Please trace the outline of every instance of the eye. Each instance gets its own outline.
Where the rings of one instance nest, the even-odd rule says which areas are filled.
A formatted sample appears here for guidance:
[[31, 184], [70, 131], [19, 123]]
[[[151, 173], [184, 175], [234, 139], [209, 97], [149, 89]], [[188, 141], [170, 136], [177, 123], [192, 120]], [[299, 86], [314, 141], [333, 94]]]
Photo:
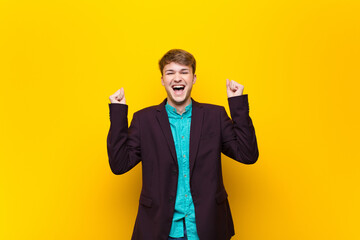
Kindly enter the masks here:
[[190, 72], [185, 71], [187, 72], [180, 72], [183, 74], [188, 74]]
[[173, 72], [170, 72], [166, 73], [166, 75], [170, 75], [174, 73]]

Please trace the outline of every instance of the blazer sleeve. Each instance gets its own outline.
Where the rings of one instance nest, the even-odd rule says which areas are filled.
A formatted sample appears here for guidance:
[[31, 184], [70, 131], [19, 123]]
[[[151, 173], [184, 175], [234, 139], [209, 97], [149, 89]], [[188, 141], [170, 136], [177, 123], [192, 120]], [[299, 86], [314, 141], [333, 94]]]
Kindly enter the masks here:
[[113, 173], [117, 175], [125, 173], [130, 170], [139, 163], [141, 159], [140, 142], [140, 133], [139, 122], [137, 114], [135, 113], [132, 120], [130, 127], [128, 129], [128, 105], [122, 104], [109, 104], [110, 118], [110, 127], [107, 138], [107, 148], [110, 167]]
[[229, 107], [232, 120], [228, 117], [224, 107], [222, 110], [221, 114], [222, 142], [222, 151], [225, 155], [238, 161], [245, 164], [252, 164], [256, 162], [258, 158], [259, 154], [255, 132], [255, 130], [251, 119], [249, 115], [248, 95], [246, 94], [244, 95], [228, 98]]

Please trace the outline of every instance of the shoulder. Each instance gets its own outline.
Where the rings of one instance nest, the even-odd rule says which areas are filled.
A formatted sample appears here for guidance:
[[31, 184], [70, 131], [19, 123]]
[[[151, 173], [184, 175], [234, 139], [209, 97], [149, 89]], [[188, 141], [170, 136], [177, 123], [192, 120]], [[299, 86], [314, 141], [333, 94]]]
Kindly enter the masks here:
[[195, 105], [199, 106], [199, 107], [204, 109], [205, 111], [218, 112], [223, 111], [225, 110], [224, 106], [213, 104], [208, 103], [204, 103], [196, 102]]
[[151, 115], [155, 113], [158, 107], [158, 105], [156, 105], [152, 106], [146, 107], [135, 112], [134, 115], [142, 116]]

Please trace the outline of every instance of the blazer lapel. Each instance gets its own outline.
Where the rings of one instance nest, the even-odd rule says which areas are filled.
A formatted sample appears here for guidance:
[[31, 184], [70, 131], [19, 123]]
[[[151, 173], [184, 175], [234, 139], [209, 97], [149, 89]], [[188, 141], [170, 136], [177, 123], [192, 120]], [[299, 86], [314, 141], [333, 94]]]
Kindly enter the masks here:
[[177, 160], [175, 146], [173, 138], [169, 121], [167, 113], [165, 108], [166, 100], [166, 99], [159, 105], [158, 105], [156, 109], [157, 111], [156, 117], [164, 135], [167, 141], [168, 145], [170, 151], [174, 161], [176, 162], [176, 167], [177, 165]]
[[189, 158], [190, 164], [190, 178], [191, 178], [195, 161], [198, 149], [200, 139], [203, 120], [204, 115], [202, 105], [192, 99], [193, 104], [192, 109], [192, 115], [190, 131], [190, 150], [189, 148], [190, 154]]

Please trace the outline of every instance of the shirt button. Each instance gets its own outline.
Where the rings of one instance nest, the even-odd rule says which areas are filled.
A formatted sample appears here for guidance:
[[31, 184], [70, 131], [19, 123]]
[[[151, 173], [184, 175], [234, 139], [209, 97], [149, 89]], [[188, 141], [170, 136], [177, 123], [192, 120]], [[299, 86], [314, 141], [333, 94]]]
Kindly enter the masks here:
[[188, 217], [187, 213], [185, 216], [186, 217]]
[[180, 118], [183, 119], [183, 117]]
[[184, 153], [183, 157], [185, 158], [186, 156]]
[[182, 136], [182, 139], [184, 139], [184, 136]]
[[187, 194], [185, 194], [185, 197], [187, 197]]
[[183, 176], [186, 178], [186, 175]]

